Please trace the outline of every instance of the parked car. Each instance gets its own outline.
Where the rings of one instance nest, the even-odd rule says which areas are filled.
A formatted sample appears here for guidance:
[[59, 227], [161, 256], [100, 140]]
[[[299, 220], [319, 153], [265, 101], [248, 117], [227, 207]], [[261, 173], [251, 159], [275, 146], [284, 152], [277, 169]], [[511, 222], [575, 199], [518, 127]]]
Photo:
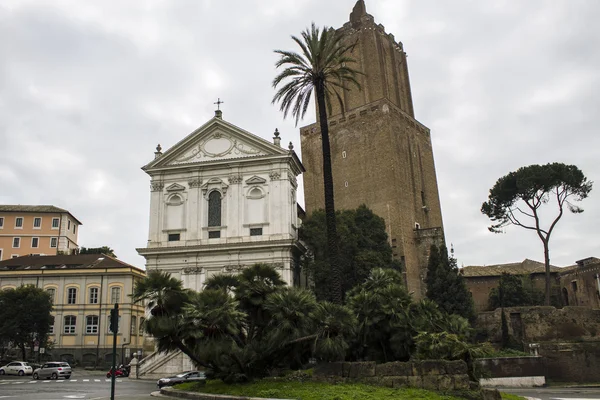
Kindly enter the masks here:
[[48, 362], [43, 364], [41, 368], [37, 369], [33, 372], [33, 379], [57, 379], [60, 377], [67, 379], [71, 378], [72, 370], [70, 366], [67, 362]]
[[0, 376], [5, 374], [10, 375], [17, 375], [21, 376], [26, 375], [31, 375], [33, 372], [33, 368], [26, 362], [18, 361], [14, 361], [0, 368]]
[[158, 379], [157, 384], [158, 388], [161, 388], [165, 386], [172, 386], [176, 384], [187, 382], [198, 381], [204, 381], [206, 378], [204, 372], [194, 371], [187, 371], [171, 377], [164, 378]]

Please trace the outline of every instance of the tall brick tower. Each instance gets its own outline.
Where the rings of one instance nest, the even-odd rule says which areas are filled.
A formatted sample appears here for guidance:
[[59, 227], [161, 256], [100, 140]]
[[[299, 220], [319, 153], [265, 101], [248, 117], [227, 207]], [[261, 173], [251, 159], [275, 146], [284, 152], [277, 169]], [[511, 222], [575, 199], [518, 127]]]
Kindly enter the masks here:
[[[426, 288], [424, 281], [430, 244], [442, 244], [444, 239], [442, 218], [431, 139], [429, 129], [415, 119], [406, 56], [402, 45], [367, 13], [364, 0], [359, 0], [350, 15], [350, 19], [338, 32], [344, 35], [348, 43], [357, 43], [351, 56], [358, 62], [353, 66], [364, 73], [359, 78], [362, 90], [353, 89], [344, 94], [344, 112], [335, 104], [329, 119], [335, 203], [337, 209], [350, 209], [365, 204], [385, 220], [394, 255], [403, 264], [408, 288], [416, 298], [424, 297]], [[309, 213], [324, 206], [320, 126], [316, 123], [300, 129], [303, 163], [307, 170], [304, 176], [306, 211]]]

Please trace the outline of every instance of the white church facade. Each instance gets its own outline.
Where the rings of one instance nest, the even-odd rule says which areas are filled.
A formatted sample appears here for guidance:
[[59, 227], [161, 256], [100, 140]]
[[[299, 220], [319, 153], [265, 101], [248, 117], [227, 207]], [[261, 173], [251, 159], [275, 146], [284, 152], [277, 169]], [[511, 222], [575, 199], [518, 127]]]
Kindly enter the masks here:
[[215, 274], [236, 272], [245, 267], [258, 263], [274, 264], [288, 285], [298, 284], [300, 279], [297, 260], [303, 250], [298, 240], [297, 231], [299, 223], [296, 198], [297, 178], [305, 170], [293, 149], [282, 149], [277, 131], [272, 143], [223, 120], [218, 110], [216, 116], [162, 154], [158, 148], [154, 160], [142, 168], [151, 178], [150, 224], [147, 247], [138, 249], [139, 254], [146, 258], [146, 268], [164, 270], [181, 279], [187, 288], [201, 290], [206, 279]]
[[[138, 253], [146, 258], [146, 270], [161, 269], [182, 280], [184, 287], [201, 291], [207, 278], [220, 273], [235, 273], [256, 263], [263, 263], [275, 266], [288, 285], [299, 285], [301, 278], [298, 260], [304, 249], [298, 240], [297, 179], [305, 169], [290, 145], [289, 149], [281, 149], [279, 134], [276, 130], [272, 143], [223, 120], [221, 112], [217, 110], [213, 118], [162, 154], [159, 146], [153, 160], [142, 168], [151, 178], [150, 223], [147, 247], [137, 249]], [[181, 354], [167, 356], [155, 354], [141, 362], [140, 368], [143, 375], [150, 377], [182, 371], [192, 366]]]

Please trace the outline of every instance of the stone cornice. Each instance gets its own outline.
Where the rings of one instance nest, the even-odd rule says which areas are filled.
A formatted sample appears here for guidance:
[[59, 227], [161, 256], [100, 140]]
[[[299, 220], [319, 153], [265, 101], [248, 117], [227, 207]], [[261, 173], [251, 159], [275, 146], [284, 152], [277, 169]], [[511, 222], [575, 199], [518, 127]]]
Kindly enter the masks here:
[[137, 248], [136, 250], [140, 255], [145, 256], [188, 253], [193, 252], [207, 252], [229, 250], [235, 250], [250, 251], [259, 248], [284, 247], [296, 247], [300, 250], [304, 250], [304, 246], [297, 239], [278, 239], [280, 240], [249, 241], [230, 243], [218, 243], [201, 245], [185, 246], [154, 247], [148, 248]]

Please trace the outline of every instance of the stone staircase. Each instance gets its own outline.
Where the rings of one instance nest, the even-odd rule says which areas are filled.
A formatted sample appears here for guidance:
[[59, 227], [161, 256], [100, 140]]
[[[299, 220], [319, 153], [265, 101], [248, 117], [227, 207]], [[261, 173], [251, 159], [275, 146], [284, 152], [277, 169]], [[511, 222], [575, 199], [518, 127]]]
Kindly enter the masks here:
[[180, 351], [171, 352], [166, 354], [156, 351], [139, 361], [137, 368], [136, 378], [141, 379], [158, 379], [163, 377], [175, 375], [182, 372], [194, 369], [192, 365], [191, 360]]

